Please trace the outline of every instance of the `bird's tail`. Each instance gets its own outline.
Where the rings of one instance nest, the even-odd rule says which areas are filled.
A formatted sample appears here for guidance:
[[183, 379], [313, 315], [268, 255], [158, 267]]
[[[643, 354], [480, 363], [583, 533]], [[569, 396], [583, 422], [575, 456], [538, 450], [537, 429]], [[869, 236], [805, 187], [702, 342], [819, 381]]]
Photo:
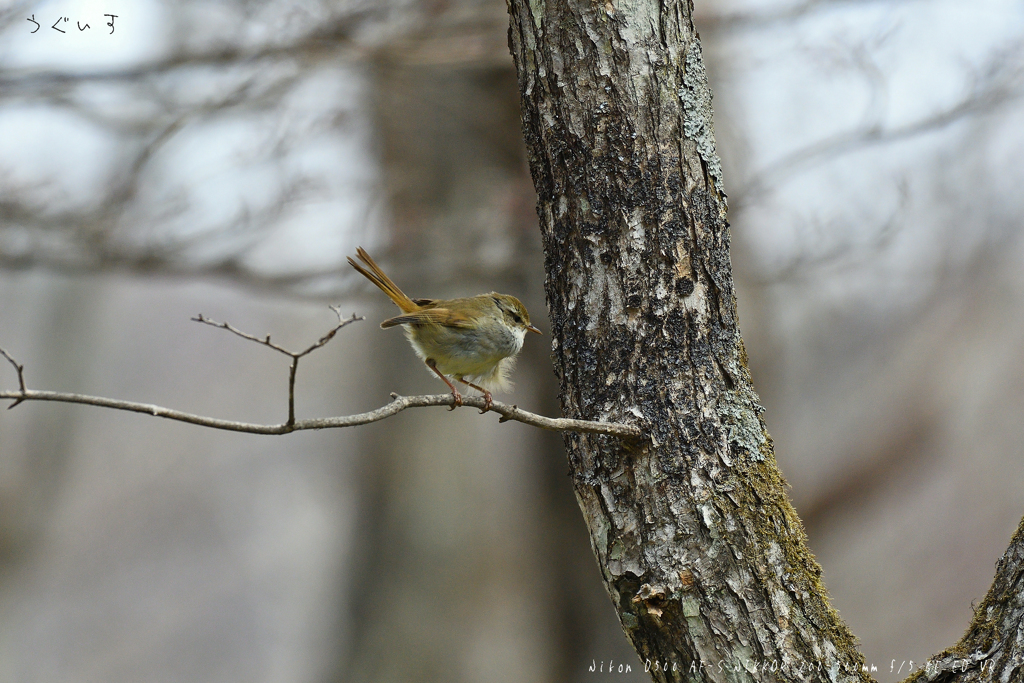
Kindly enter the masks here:
[[404, 313], [408, 313], [419, 310], [420, 306], [416, 304], [385, 274], [364, 249], [360, 247], [356, 249], [358, 258], [365, 264], [365, 268], [351, 257], [347, 257], [350, 265], [384, 292]]

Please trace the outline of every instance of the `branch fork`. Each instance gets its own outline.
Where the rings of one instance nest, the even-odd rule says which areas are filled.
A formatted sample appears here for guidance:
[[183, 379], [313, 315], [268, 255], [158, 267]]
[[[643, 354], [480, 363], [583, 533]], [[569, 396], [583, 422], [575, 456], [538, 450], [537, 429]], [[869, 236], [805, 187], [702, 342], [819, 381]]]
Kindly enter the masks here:
[[295, 394], [294, 390], [298, 363], [301, 358], [326, 345], [337, 333], [342, 328], [354, 322], [364, 320], [364, 318], [353, 313], [350, 318], [343, 319], [339, 307], [329, 306], [339, 320], [336, 326], [321, 337], [318, 341], [301, 351], [295, 352], [273, 343], [269, 333], [262, 339], [239, 330], [226, 322], [221, 323], [205, 317], [201, 313], [191, 320], [204, 324], [226, 330], [240, 337], [272, 349], [291, 358], [288, 387], [288, 417], [285, 425], [294, 425], [296, 421], [295, 416]]
[[[284, 423], [268, 425], [233, 421], [191, 414], [156, 405], [71, 393], [27, 389], [23, 367], [2, 347], [0, 353], [14, 368], [18, 378], [19, 390], [0, 392], [0, 399], [13, 400], [8, 410], [25, 401], [50, 401], [76, 403], [132, 412], [218, 429], [248, 433], [281, 435], [304, 430], [351, 427], [383, 420], [409, 408], [439, 406], [456, 407], [452, 394], [405, 396], [392, 393], [390, 403], [371, 411], [347, 416], [298, 420], [295, 415], [295, 382], [299, 360], [330, 342], [343, 327], [365, 318], [354, 314], [348, 318], [343, 318], [339, 309], [331, 306], [338, 319], [337, 324], [317, 341], [301, 351], [292, 351], [273, 342], [270, 335], [258, 337], [238, 329], [226, 322], [219, 322], [198, 314], [192, 321], [228, 331], [242, 338], [272, 349], [291, 358], [288, 383], [288, 417]], [[499, 423], [512, 420], [544, 429], [602, 434], [628, 439], [640, 438], [643, 432], [640, 426], [541, 416], [504, 403], [491, 401], [490, 410], [500, 415]], [[486, 402], [485, 397], [463, 397], [462, 405], [484, 410]]]
[[20, 391], [20, 397], [16, 397], [13, 403], [8, 406], [8, 410], [13, 408], [26, 399], [27, 391], [24, 375], [24, 366], [16, 362], [13, 357], [8, 354], [3, 348], [0, 348], [0, 353], [14, 368], [17, 374]]

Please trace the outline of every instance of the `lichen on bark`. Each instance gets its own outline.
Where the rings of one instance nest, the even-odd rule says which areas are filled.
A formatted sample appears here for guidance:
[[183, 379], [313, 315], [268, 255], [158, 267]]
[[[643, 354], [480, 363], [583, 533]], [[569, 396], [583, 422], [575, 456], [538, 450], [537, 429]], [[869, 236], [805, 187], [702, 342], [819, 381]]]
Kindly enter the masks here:
[[684, 87], [680, 89], [679, 96], [684, 106], [684, 135], [696, 143], [698, 152], [705, 163], [718, 191], [724, 193], [724, 184], [721, 163], [717, 153], [713, 123], [712, 92], [703, 60], [699, 40], [693, 40], [690, 44], [685, 56], [685, 66]]

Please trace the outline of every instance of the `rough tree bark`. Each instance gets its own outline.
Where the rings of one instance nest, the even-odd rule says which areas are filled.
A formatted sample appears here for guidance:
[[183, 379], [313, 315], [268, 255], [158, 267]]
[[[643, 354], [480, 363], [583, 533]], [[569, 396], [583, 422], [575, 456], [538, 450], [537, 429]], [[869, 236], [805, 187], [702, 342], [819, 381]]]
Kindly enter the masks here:
[[1007, 549], [996, 564], [996, 575], [988, 594], [975, 610], [975, 616], [962, 639], [954, 646], [932, 658], [922, 669], [907, 679], [907, 683], [986, 683], [990, 682], [1015, 683], [1024, 679], [1024, 520], [1022, 520]]
[[[611, 2], [508, 0], [511, 23], [509, 42], [518, 73], [523, 119], [546, 257], [546, 286], [563, 413], [570, 417], [639, 423], [650, 438], [631, 445], [611, 438], [571, 434], [564, 436], [577, 496], [590, 531], [592, 545], [623, 629], [657, 681], [870, 681], [852, 634], [829, 604], [818, 564], [809, 551], [802, 525], [788, 500], [751, 381], [737, 321], [721, 168], [715, 149], [710, 92], [688, 0]], [[964, 646], [976, 654], [990, 639]], [[1019, 568], [1008, 584], [1021, 590]], [[1010, 621], [1020, 631], [1019, 609]]]

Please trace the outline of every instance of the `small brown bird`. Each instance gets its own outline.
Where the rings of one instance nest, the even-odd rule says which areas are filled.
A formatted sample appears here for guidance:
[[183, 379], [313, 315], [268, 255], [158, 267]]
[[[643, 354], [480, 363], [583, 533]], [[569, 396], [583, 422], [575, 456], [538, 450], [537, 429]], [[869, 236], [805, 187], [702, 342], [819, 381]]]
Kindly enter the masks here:
[[484, 412], [490, 409], [492, 402], [491, 390], [506, 390], [510, 385], [508, 378], [516, 356], [522, 348], [526, 331], [541, 334], [540, 330], [533, 326], [524, 305], [514, 296], [492, 292], [471, 297], [447, 300], [433, 299], [409, 299], [361, 247], [356, 254], [365, 267], [349, 256], [349, 264], [385, 293], [402, 310], [403, 314], [386, 320], [379, 326], [386, 328], [402, 325], [408, 338], [416, 353], [435, 374], [442, 379], [451, 390], [454, 400], [453, 408], [462, 405], [462, 396], [448, 377], [482, 392], [485, 400]]

